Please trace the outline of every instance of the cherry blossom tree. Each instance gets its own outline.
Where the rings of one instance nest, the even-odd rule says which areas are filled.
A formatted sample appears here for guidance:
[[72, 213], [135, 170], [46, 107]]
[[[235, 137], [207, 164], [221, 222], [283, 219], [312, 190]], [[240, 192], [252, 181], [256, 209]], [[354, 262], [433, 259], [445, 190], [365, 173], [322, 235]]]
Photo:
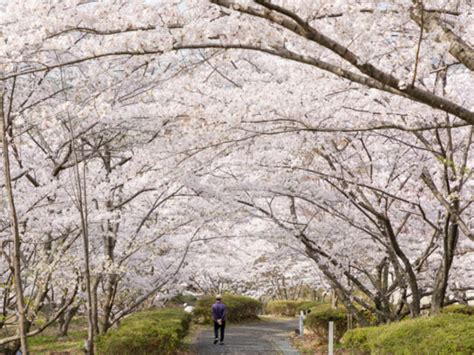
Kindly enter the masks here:
[[[79, 0], [65, 2], [9, 1], [0, 5], [0, 72], [3, 172], [0, 183], [6, 197], [1, 214], [3, 305], [4, 324], [19, 324], [19, 335], [2, 340], [1, 344], [19, 340], [26, 353], [26, 336], [37, 334], [46, 327], [34, 325], [39, 313], [50, 305], [54, 310], [46, 326], [60, 319], [63, 324], [85, 306], [89, 315], [89, 353], [93, 353], [93, 338], [157, 295], [176, 292], [187, 281], [207, 291], [227, 289], [259, 296], [279, 293], [276, 277], [315, 286], [332, 287], [361, 324], [368, 324], [366, 309], [384, 323], [410, 314], [415, 317], [428, 306], [434, 314], [448, 302], [467, 301], [474, 282], [466, 274], [473, 257], [472, 162], [473, 87], [472, 8], [466, 1], [398, 1], [371, 5], [364, 2], [235, 0], [137, 1], [124, 3]], [[225, 256], [231, 256], [234, 264], [225, 266]], [[9, 312], [15, 306], [19, 317]]]

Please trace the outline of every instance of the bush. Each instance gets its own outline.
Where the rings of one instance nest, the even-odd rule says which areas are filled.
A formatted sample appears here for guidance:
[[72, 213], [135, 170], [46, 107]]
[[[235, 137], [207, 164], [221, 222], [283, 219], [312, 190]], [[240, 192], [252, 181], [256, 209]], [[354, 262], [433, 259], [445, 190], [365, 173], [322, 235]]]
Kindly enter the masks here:
[[455, 304], [453, 305], [447, 306], [442, 309], [442, 313], [459, 314], [464, 314], [472, 316], [474, 315], [474, 306]]
[[97, 339], [97, 352], [100, 354], [118, 354], [122, 355], [131, 354], [175, 354], [182, 338], [187, 334], [192, 316], [177, 308], [165, 308], [161, 309], [135, 313], [123, 320], [119, 328], [110, 331]]
[[308, 314], [305, 320], [305, 326], [318, 335], [321, 341], [325, 343], [328, 338], [328, 333], [329, 321], [334, 321], [334, 335], [337, 342], [343, 336], [347, 329], [347, 311], [343, 308], [333, 308], [328, 304], [321, 304], [310, 309], [311, 312]]
[[451, 353], [466, 354], [474, 353], [474, 318], [464, 314], [443, 314], [435, 317], [422, 317], [414, 319], [405, 320], [398, 322], [377, 327], [370, 327], [351, 330], [346, 333], [342, 340], [345, 345], [355, 351], [364, 351], [379, 354], [447, 354]]
[[269, 301], [266, 307], [266, 313], [274, 315], [286, 316], [291, 317], [297, 316], [301, 310], [305, 311], [320, 304], [320, 302], [314, 301], [303, 301], [301, 300], [297, 301], [279, 300]]
[[187, 294], [188, 295], [179, 294], [170, 300], [171, 305], [172, 304], [181, 305], [185, 304], [193, 306], [196, 302], [197, 301], [197, 297], [196, 296]]
[[[262, 307], [261, 303], [257, 300], [249, 297], [225, 294], [222, 300], [227, 309], [227, 321], [232, 322], [239, 322], [247, 320], [257, 319]], [[212, 323], [211, 308], [215, 300], [214, 296], [205, 296], [197, 300], [193, 313], [197, 321], [203, 323]]]

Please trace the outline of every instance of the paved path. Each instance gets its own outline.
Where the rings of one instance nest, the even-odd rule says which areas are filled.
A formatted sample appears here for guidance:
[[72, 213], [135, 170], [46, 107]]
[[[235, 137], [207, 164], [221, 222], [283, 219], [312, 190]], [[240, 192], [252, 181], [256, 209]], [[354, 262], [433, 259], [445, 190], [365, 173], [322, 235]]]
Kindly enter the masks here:
[[272, 321], [267, 320], [263, 321], [241, 325], [228, 324], [226, 327], [224, 345], [213, 344], [214, 335], [212, 327], [200, 333], [197, 338], [193, 348], [193, 353], [201, 355], [213, 354], [254, 355], [298, 355], [299, 353], [291, 345], [288, 339], [290, 334], [298, 327], [297, 320], [287, 321]]

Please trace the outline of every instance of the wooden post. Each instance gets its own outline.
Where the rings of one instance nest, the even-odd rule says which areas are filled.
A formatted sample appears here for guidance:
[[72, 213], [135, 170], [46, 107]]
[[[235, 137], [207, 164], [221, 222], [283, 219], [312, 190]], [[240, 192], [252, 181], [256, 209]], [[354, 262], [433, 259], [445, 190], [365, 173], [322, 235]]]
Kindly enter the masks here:
[[333, 351], [334, 345], [334, 323], [335, 322], [331, 321], [329, 322], [329, 326], [328, 345], [328, 355], [333, 355], [334, 349]]
[[299, 322], [299, 326], [300, 336], [304, 336], [304, 321], [305, 315], [304, 317], [304, 312], [302, 309], [300, 312]]

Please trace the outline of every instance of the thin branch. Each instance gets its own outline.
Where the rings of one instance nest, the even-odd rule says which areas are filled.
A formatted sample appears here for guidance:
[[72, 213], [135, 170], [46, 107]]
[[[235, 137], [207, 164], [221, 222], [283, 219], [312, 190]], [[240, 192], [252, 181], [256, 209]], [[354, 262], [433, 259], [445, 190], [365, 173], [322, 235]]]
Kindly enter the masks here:
[[416, 79], [420, 53], [421, 45], [423, 37], [424, 25], [424, 9], [423, 2], [424, 1], [420, 0], [419, 3], [421, 15], [420, 16], [420, 21], [421, 23], [420, 28], [420, 32], [417, 47], [415, 60], [415, 64], [412, 82], [411, 85], [414, 86]]

